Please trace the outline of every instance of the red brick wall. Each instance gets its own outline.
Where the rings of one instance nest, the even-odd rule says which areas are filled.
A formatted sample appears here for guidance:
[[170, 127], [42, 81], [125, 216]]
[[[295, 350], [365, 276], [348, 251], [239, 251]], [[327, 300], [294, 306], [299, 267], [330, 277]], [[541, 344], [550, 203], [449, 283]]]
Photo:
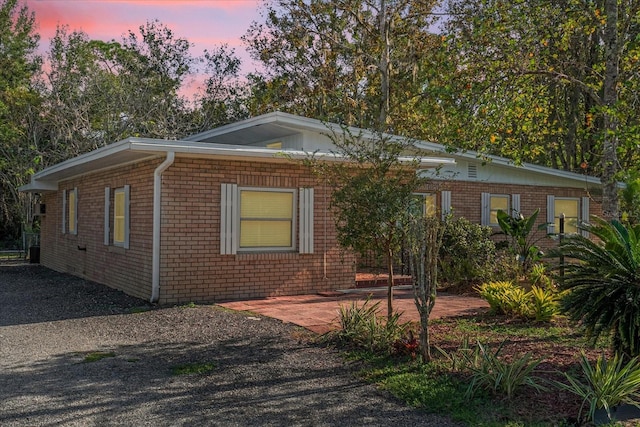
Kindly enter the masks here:
[[[89, 174], [59, 183], [59, 191], [45, 194], [46, 214], [42, 220], [41, 243], [41, 263], [54, 270], [66, 272], [104, 284], [141, 298], [148, 299], [151, 293], [152, 212], [153, 194], [153, 172], [160, 160], [142, 162], [115, 169]], [[104, 244], [104, 188], [110, 186], [112, 202], [114, 190], [127, 184], [131, 186], [130, 201], [130, 250]], [[78, 226], [77, 235], [62, 234], [62, 190], [70, 190], [77, 186], [78, 202], [77, 218]], [[110, 221], [113, 225], [113, 203]]]
[[[302, 294], [352, 287], [354, 283], [353, 257], [343, 255], [337, 244], [333, 221], [327, 210], [330, 189], [319, 186], [308, 170], [294, 163], [271, 164], [258, 162], [220, 161], [180, 158], [164, 173], [163, 194], [163, 207], [162, 262], [160, 294], [162, 302], [206, 301]], [[289, 188], [314, 187], [314, 254], [286, 253], [259, 253], [228, 255], [220, 255], [220, 209], [221, 187], [222, 183], [243, 186], [274, 188]], [[325, 249], [326, 253], [326, 277], [325, 272]]]
[[[234, 299], [301, 294], [352, 287], [354, 280], [354, 257], [343, 253], [337, 245], [333, 220], [327, 209], [331, 189], [319, 184], [308, 170], [292, 162], [273, 164], [256, 161], [238, 161], [189, 158], [176, 158], [175, 163], [164, 172], [162, 190], [160, 303], [206, 302]], [[99, 172], [60, 182], [60, 191], [44, 194], [47, 212], [42, 222], [41, 261], [45, 266], [87, 278], [145, 299], [151, 296], [153, 172], [163, 159], [156, 159]], [[314, 187], [314, 254], [301, 254], [293, 252], [220, 255], [220, 195], [222, 183], [253, 187], [286, 188]], [[467, 217], [471, 222], [481, 222], [481, 192], [521, 195], [521, 211], [527, 215], [540, 207], [539, 222], [546, 222], [546, 196], [550, 194], [560, 197], [583, 197], [586, 190], [576, 189], [463, 182], [433, 183], [439, 190], [451, 190], [454, 215]], [[130, 184], [130, 250], [104, 245], [104, 188], [109, 186], [112, 190]], [[62, 234], [62, 190], [78, 187], [78, 235]], [[600, 203], [591, 200], [591, 213], [601, 214]], [[544, 237], [539, 244], [544, 247], [554, 244]]]
[[[160, 303], [201, 302], [234, 299], [301, 294], [352, 287], [354, 282], [354, 259], [343, 254], [336, 244], [332, 218], [326, 212], [325, 197], [327, 190], [318, 185], [308, 171], [293, 163], [274, 165], [264, 163], [237, 162], [179, 158], [163, 174], [161, 249]], [[151, 296], [153, 171], [162, 160], [154, 160], [88, 175], [60, 183], [58, 192], [44, 194], [47, 211], [42, 223], [41, 263], [48, 267], [90, 279], [145, 299]], [[235, 183], [242, 186], [295, 188], [315, 187], [314, 215], [316, 223], [314, 230], [315, 254], [283, 253], [220, 255], [220, 189], [222, 183]], [[128, 250], [104, 244], [104, 187], [113, 189], [130, 184], [130, 246]], [[78, 188], [78, 235], [62, 234], [62, 190]]]
[[[535, 239], [539, 239], [536, 244], [542, 248], [549, 248], [558, 244], [546, 236], [546, 231], [537, 231], [537, 225], [547, 221], [547, 195], [552, 195], [556, 197], [567, 197], [578, 198], [590, 196], [585, 188], [575, 188], [515, 185], [480, 182], [451, 181], [436, 185], [438, 189], [451, 191], [451, 203], [455, 217], [464, 217], [474, 223], [481, 223], [481, 193], [504, 194], [520, 194], [520, 210], [526, 216], [531, 215], [536, 209], [540, 208], [535, 229], [536, 231]], [[591, 215], [602, 215], [601, 197], [594, 198], [590, 197], [589, 209]], [[500, 231], [498, 227], [495, 227], [496, 232]], [[496, 239], [503, 238], [496, 235]]]

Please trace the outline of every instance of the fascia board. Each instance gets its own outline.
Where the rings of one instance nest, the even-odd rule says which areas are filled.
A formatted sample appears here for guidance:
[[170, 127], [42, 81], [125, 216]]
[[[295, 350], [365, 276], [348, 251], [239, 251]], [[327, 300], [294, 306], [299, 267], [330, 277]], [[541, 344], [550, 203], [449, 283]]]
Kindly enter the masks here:
[[443, 145], [419, 141], [416, 146], [427, 151], [446, 153], [452, 157], [479, 162], [483, 159], [487, 159], [488, 163], [511, 168], [542, 174], [549, 175], [583, 183], [586, 181], [591, 184], [597, 185], [601, 185], [601, 180], [596, 177], [578, 174], [573, 172], [565, 171], [528, 163], [524, 163], [520, 166], [505, 158], [493, 155], [480, 154], [474, 151], [466, 151], [448, 152]]

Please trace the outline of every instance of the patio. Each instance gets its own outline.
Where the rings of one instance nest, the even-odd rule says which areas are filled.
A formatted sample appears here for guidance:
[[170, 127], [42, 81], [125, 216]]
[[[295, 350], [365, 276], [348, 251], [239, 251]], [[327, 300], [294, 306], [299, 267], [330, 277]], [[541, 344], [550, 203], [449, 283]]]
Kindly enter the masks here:
[[[380, 302], [380, 315], [386, 315], [386, 287], [381, 287], [351, 290], [348, 292], [333, 292], [324, 294], [274, 297], [263, 299], [226, 302], [217, 304], [223, 307], [234, 310], [247, 311], [295, 324], [317, 333], [321, 334], [338, 328], [338, 313], [341, 305], [351, 305], [354, 300], [361, 306], [370, 295], [371, 303]], [[474, 314], [485, 312], [488, 308], [486, 301], [476, 297], [440, 293], [437, 297], [435, 306], [431, 314], [430, 319]], [[393, 309], [402, 313], [401, 320], [406, 321], [419, 321], [418, 313], [414, 302], [412, 288], [405, 286], [394, 289]]]

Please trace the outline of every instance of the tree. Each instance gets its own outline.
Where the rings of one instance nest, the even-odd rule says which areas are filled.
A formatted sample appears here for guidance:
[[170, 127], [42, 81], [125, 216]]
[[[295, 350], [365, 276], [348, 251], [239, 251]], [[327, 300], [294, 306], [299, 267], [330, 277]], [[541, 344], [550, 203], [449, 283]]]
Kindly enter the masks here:
[[561, 303], [562, 308], [572, 320], [580, 322], [595, 343], [601, 336], [610, 337], [613, 350], [622, 355], [633, 357], [640, 355], [640, 288], [637, 284], [640, 280], [640, 226], [625, 226], [616, 220], [608, 222], [600, 218], [592, 217], [591, 225], [585, 225], [585, 229], [600, 241], [595, 241], [580, 235], [566, 239], [554, 253], [575, 261], [564, 266], [564, 277], [561, 283], [563, 288], [569, 290]]
[[440, 133], [441, 139], [470, 141], [469, 148], [506, 156], [518, 161], [527, 161], [579, 172], [586, 170], [601, 176], [604, 187], [603, 207], [607, 217], [618, 217], [618, 205], [615, 188], [620, 161], [624, 161], [623, 168], [637, 165], [638, 124], [640, 113], [629, 105], [637, 105], [640, 76], [637, 66], [640, 4], [637, 0], [586, 2], [579, 0], [564, 2], [555, 1], [505, 2], [494, 0], [450, 0], [446, 9], [450, 16], [445, 28], [448, 50], [456, 65], [443, 81], [443, 86], [461, 95], [447, 104], [449, 126]]
[[422, 94], [421, 65], [431, 46], [440, 39], [429, 32], [434, 1], [390, 0], [310, 0], [277, 0], [267, 4], [264, 11], [265, 24], [254, 23], [244, 37], [252, 57], [262, 63], [265, 72], [252, 78], [258, 85], [256, 107], [265, 106], [270, 109], [281, 109], [294, 113], [330, 121], [401, 134], [407, 129], [418, 128], [420, 121], [413, 113], [415, 104]]
[[156, 21], [139, 28], [140, 35], [130, 32], [122, 42], [90, 40], [86, 34], [76, 31], [69, 33], [65, 27], [60, 27], [52, 41], [49, 56], [50, 69], [41, 84], [45, 98], [42, 115], [43, 129], [38, 146], [46, 166], [131, 136], [174, 139], [185, 134], [189, 128], [187, 117], [187, 101], [178, 93], [188, 75], [193, 60], [189, 52], [190, 44], [184, 39], [176, 38], [168, 28]]
[[19, 7], [17, 0], [1, 0], [0, 5], [0, 225], [0, 240], [17, 237], [25, 219], [23, 213], [23, 197], [17, 193], [17, 188], [24, 183], [35, 166], [33, 153], [28, 136], [29, 130], [28, 114], [31, 108], [39, 104], [39, 98], [32, 85], [32, 80], [40, 70], [41, 60], [35, 53], [39, 42], [39, 37], [35, 32], [35, 16], [26, 6]]
[[248, 110], [246, 105], [249, 95], [246, 83], [240, 82], [240, 74], [241, 60], [235, 55], [235, 51], [223, 45], [211, 51], [205, 51], [203, 56], [200, 60], [204, 65], [203, 71], [206, 76], [204, 86], [196, 96], [196, 106], [193, 110], [193, 132], [200, 132], [226, 124], [248, 118]]
[[420, 351], [423, 361], [427, 362], [431, 360], [429, 329], [428, 330], [430, 314], [435, 304], [437, 296], [439, 251], [441, 247], [445, 226], [439, 218], [419, 216], [410, 219], [408, 236], [410, 259], [410, 269], [413, 281], [414, 299], [420, 318]]
[[334, 131], [333, 140], [345, 162], [331, 164], [314, 159], [311, 164], [320, 175], [325, 178], [334, 189], [331, 196], [331, 206], [336, 224], [338, 242], [344, 247], [352, 250], [364, 257], [371, 255], [383, 257], [388, 273], [387, 311], [389, 318], [393, 312], [392, 302], [393, 298], [394, 266], [406, 235], [407, 217], [416, 192], [424, 180], [417, 172], [418, 161], [401, 157], [412, 148], [412, 141], [379, 133], [373, 138], [359, 134], [354, 136], [347, 128], [343, 128], [339, 135]]

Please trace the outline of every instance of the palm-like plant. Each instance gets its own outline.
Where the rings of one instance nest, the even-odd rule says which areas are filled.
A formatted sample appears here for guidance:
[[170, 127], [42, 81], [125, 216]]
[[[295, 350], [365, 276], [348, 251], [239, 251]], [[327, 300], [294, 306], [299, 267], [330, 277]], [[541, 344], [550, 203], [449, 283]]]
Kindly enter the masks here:
[[565, 266], [562, 287], [570, 290], [561, 302], [561, 308], [572, 320], [581, 322], [594, 342], [600, 337], [610, 335], [614, 351], [632, 357], [640, 354], [640, 226], [627, 227], [615, 220], [609, 222], [593, 216], [592, 224], [582, 226], [600, 241], [592, 240], [579, 235], [565, 240], [556, 253], [575, 261]]

